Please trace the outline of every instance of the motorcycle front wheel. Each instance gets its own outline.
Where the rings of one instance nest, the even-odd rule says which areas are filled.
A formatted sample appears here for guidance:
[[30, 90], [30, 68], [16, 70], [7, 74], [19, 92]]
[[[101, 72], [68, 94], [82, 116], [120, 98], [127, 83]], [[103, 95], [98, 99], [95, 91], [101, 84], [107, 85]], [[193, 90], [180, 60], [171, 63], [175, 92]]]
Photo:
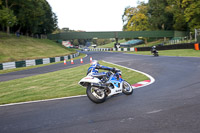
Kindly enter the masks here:
[[88, 97], [92, 102], [97, 103], [103, 103], [106, 99], [106, 94], [104, 90], [102, 89], [97, 88], [99, 87], [94, 87], [90, 85], [87, 87], [87, 88], [86, 92]]
[[123, 87], [122, 92], [127, 95], [131, 95], [133, 92], [133, 88], [132, 87], [128, 82], [124, 81], [123, 83]]

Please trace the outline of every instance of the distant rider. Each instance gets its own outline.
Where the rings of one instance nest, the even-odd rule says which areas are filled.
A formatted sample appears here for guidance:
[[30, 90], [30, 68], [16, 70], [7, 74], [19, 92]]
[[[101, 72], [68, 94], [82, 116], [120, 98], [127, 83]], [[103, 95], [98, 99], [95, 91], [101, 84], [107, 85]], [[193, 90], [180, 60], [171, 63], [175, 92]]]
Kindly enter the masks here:
[[156, 46], [153, 46], [151, 50], [151, 53], [155, 53], [157, 50], [156, 51]]

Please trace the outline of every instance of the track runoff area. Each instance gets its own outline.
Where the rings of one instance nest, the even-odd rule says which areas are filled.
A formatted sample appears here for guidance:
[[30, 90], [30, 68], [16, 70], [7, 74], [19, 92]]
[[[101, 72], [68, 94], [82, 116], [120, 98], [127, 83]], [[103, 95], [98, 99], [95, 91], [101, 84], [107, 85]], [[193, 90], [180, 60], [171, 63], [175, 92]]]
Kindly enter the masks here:
[[[141, 81], [135, 84], [132, 84], [132, 88], [135, 89], [141, 88], [142, 87], [147, 86], [155, 82], [155, 79], [150, 75], [146, 73], [133, 69], [120, 65], [109, 62], [103, 60], [103, 62], [111, 64], [118, 66], [134, 71], [142, 74], [148, 77], [150, 79], [148, 80]], [[8, 106], [17, 105], [32, 103], [46, 102], [50, 101], [59, 100], [68, 99], [75, 98], [84, 97], [87, 95], [76, 95], [78, 96], [65, 97], [50, 99], [44, 100], [40, 100], [25, 102], [15, 103], [0, 105], [0, 107]], [[70, 62], [67, 63], [65, 59], [64, 61], [64, 65], [67, 65], [68, 63], [70, 64], [74, 64], [74, 62], [73, 57]], [[86, 56], [87, 58], [87, 54], [84, 58], [80, 58], [80, 62], [81, 64], [84, 63], [84, 60], [83, 60]], [[91, 62], [93, 59], [91, 56], [89, 61]]]

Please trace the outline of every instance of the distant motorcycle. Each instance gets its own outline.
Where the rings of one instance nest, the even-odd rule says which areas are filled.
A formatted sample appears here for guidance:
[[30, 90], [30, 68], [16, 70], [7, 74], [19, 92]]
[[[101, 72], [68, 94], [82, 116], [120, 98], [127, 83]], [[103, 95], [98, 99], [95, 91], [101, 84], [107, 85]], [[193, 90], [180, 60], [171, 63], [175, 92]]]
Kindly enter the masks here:
[[157, 49], [156, 51], [154, 51], [152, 52], [154, 56], [159, 56]]
[[151, 53], [155, 56], [159, 56], [157, 49], [156, 51], [156, 46], [153, 46], [151, 50]]
[[133, 93], [133, 89], [131, 85], [126, 81], [122, 79], [121, 72], [120, 70], [116, 69], [114, 73], [113, 71], [104, 72], [98, 75], [98, 74], [93, 75], [91, 70], [87, 72], [87, 76], [80, 80], [79, 83], [82, 86], [87, 88], [86, 92], [88, 97], [92, 102], [97, 103], [103, 103], [109, 95], [110, 96], [121, 93], [123, 93], [127, 95], [131, 95]]

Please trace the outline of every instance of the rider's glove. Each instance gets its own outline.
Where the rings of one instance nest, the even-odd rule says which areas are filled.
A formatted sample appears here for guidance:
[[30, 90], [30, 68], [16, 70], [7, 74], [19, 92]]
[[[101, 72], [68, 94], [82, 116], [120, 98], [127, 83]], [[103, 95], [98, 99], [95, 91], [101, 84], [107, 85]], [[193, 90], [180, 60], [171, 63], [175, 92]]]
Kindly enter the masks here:
[[113, 67], [111, 71], [114, 73], [116, 72], [116, 69], [114, 68]]

